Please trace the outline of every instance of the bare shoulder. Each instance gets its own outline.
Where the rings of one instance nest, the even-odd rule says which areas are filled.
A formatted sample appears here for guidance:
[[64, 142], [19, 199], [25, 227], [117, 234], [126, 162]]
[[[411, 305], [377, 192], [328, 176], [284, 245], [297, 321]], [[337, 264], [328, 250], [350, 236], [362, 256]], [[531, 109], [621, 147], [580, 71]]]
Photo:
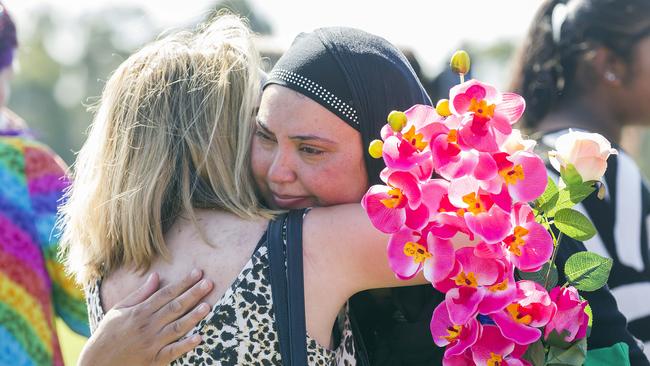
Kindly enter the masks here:
[[138, 289], [146, 280], [147, 273], [143, 271], [138, 272], [133, 269], [121, 268], [109, 274], [101, 281], [100, 293], [101, 305], [104, 312], [106, 312], [122, 300]]
[[214, 304], [232, 283], [251, 257], [256, 246], [266, 228], [266, 220], [245, 220], [218, 210], [200, 210], [196, 209], [196, 222], [185, 219], [178, 219], [165, 235], [165, 244], [168, 256], [157, 255], [153, 258], [150, 267], [143, 271], [125, 267], [119, 268], [106, 276], [100, 289], [103, 308], [107, 310], [140, 287], [150, 273], [155, 272], [160, 276], [160, 287], [174, 283], [188, 274], [194, 269], [203, 270], [204, 277], [214, 282], [214, 290], [204, 299], [209, 303]]

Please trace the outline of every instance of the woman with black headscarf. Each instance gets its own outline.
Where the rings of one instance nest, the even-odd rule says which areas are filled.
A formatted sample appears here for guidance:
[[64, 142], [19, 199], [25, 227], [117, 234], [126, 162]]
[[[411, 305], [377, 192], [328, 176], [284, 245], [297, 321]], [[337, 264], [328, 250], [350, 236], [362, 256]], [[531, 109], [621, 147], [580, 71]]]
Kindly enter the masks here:
[[[311, 33], [301, 34], [273, 68], [266, 83], [258, 118], [258, 132], [253, 144], [253, 172], [266, 204], [276, 208], [296, 208], [358, 202], [369, 185], [378, 184], [383, 161], [371, 158], [366, 149], [371, 140], [378, 138], [380, 129], [386, 122], [386, 117], [391, 110], [404, 110], [415, 104], [432, 104], [402, 53], [384, 39], [359, 30], [347, 28], [322, 28]], [[428, 285], [361, 292], [350, 300], [357, 349], [357, 359], [363, 361], [367, 349], [368, 362], [373, 365], [429, 365], [441, 362], [442, 351], [433, 344], [429, 330], [429, 324], [433, 310], [444, 297]], [[647, 364], [645, 358], [627, 330], [625, 317], [621, 315], [609, 290], [603, 288], [589, 294], [591, 306], [597, 317], [594, 321], [598, 326], [592, 336], [598, 340], [596, 347], [607, 347], [619, 342], [626, 342], [629, 347], [633, 364]], [[306, 136], [318, 130], [318, 124], [335, 124], [338, 129], [350, 132], [344, 146], [333, 148], [312, 140], [296, 145], [291, 137], [296, 128], [305, 126], [308, 119], [310, 127], [300, 131]], [[301, 148], [308, 148], [319, 154], [317, 159], [313, 157], [305, 158]], [[315, 103], [330, 113], [315, 113], [307, 106]], [[570, 246], [563, 249], [567, 256], [581, 249]], [[259, 148], [272, 140], [273, 148]], [[325, 136], [337, 143], [341, 137]], [[607, 313], [607, 317], [599, 318], [598, 314]], [[347, 161], [339, 155], [347, 155]]]
[[[296, 208], [358, 202], [371, 184], [380, 184], [380, 173], [384, 163], [364, 152], [370, 141], [377, 138], [389, 112], [393, 110], [405, 110], [416, 104], [431, 105], [431, 101], [404, 55], [394, 46], [383, 38], [352, 28], [330, 27], [299, 35], [273, 68], [266, 83], [257, 121], [258, 129], [253, 145], [252, 163], [254, 176], [266, 203], [273, 208]], [[432, 312], [442, 297], [430, 285], [387, 290], [376, 290], [357, 294], [351, 301], [358, 346], [364, 343], [367, 347], [369, 360], [374, 364], [400, 365], [429, 364], [440, 360], [441, 352], [432, 342], [428, 327]], [[302, 145], [295, 145], [291, 138], [300, 127], [303, 135], [315, 135], [340, 144], [332, 146], [315, 139], [301, 141]], [[323, 135], [318, 123], [336, 126], [338, 134]], [[309, 148], [318, 156], [305, 158], [301, 149]], [[312, 111], [316, 103], [323, 112]], [[275, 146], [267, 149], [270, 140]]]

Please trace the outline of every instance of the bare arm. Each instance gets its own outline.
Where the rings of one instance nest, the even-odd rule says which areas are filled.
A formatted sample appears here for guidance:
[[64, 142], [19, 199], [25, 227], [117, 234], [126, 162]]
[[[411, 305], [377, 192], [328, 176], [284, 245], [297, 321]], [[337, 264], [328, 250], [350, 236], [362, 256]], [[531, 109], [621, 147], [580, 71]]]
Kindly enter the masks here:
[[341, 307], [353, 294], [366, 289], [414, 285], [427, 283], [421, 274], [408, 281], [398, 279], [389, 267], [386, 250], [389, 237], [373, 227], [360, 204], [348, 204], [323, 208], [315, 208], [306, 215], [303, 228], [303, 247], [305, 282], [305, 305], [307, 329], [308, 333], [322, 344], [327, 344], [331, 338], [332, 325]]
[[308, 265], [316, 267], [321, 274], [345, 292], [348, 297], [357, 292], [368, 289], [407, 286], [427, 283], [421, 274], [408, 281], [398, 279], [389, 267], [387, 254], [386, 250], [389, 236], [376, 229], [371, 223], [360, 204], [347, 204], [323, 208], [315, 208], [305, 217], [303, 234], [304, 238], [305, 255]]

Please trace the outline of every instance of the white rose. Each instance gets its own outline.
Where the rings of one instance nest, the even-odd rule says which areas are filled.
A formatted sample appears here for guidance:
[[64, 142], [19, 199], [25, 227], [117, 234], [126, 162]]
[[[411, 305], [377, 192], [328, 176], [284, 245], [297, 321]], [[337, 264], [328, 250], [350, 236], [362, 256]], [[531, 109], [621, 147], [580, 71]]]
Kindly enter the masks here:
[[550, 161], [553, 167], [559, 172], [561, 167], [565, 167], [569, 164], [573, 164], [584, 181], [589, 181], [600, 180], [606, 170], [608, 157], [612, 154], [617, 154], [616, 149], [611, 148], [610, 142], [600, 134], [575, 131], [570, 130], [569, 132], [559, 137], [556, 141], [555, 145], [556, 151], [549, 152]]

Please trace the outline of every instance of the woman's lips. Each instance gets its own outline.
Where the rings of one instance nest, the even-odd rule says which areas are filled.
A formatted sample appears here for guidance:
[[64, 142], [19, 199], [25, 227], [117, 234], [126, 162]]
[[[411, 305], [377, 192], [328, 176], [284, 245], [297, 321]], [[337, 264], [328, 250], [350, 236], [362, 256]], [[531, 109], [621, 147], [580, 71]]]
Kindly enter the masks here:
[[272, 198], [276, 206], [280, 208], [285, 209], [305, 208], [311, 206], [309, 197], [301, 196], [291, 196], [277, 195], [272, 192]]

